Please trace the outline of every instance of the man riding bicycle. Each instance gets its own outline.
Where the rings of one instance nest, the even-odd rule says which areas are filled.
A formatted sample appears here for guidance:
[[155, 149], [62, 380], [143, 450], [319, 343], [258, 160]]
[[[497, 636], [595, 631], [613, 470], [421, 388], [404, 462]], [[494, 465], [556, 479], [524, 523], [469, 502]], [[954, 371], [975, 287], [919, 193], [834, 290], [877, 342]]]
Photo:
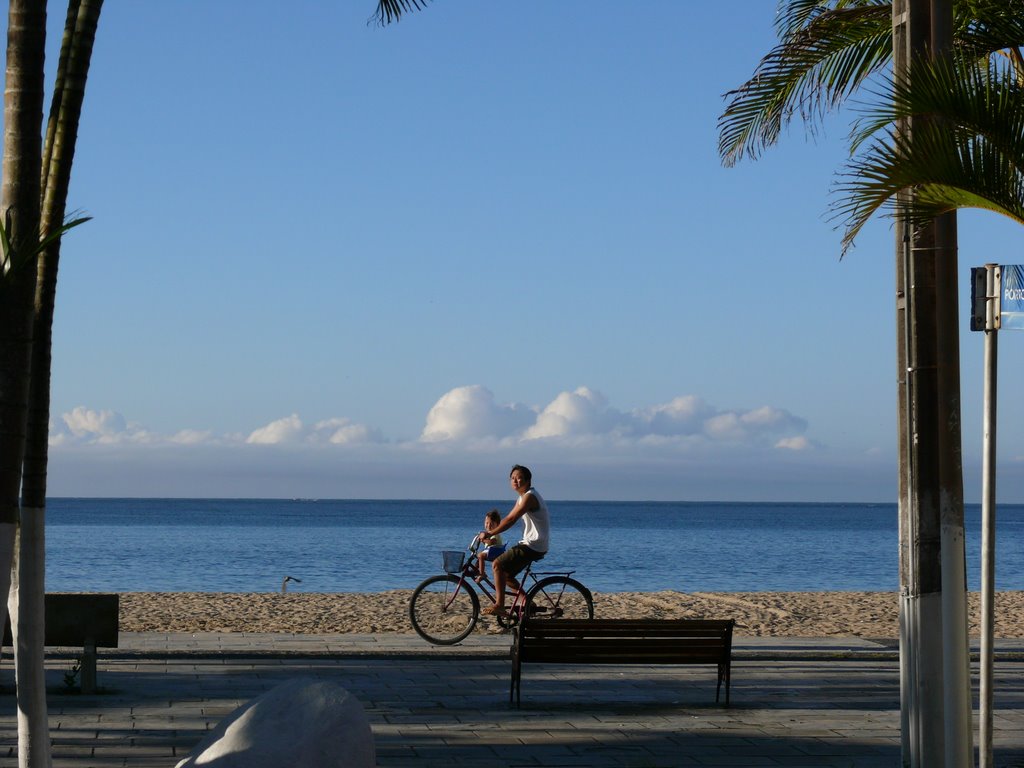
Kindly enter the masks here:
[[492, 567], [496, 592], [495, 605], [484, 610], [484, 614], [502, 616], [506, 615], [504, 606], [506, 585], [517, 590], [520, 584], [514, 577], [530, 564], [543, 558], [547, 553], [549, 546], [549, 513], [543, 498], [532, 486], [532, 474], [526, 466], [515, 465], [510, 472], [510, 485], [518, 495], [518, 500], [510, 512], [494, 527], [488, 532], [482, 532], [481, 536], [497, 534], [510, 529], [521, 517], [524, 523], [524, 531], [522, 539], [492, 562]]

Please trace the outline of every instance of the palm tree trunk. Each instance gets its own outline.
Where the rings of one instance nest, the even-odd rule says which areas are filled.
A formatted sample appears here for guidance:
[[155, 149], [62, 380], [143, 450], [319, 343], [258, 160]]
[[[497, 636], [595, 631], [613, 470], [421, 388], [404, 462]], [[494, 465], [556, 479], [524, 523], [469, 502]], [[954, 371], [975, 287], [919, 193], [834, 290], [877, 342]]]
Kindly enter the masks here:
[[[0, 203], [12, 249], [12, 260], [3, 279], [0, 324], [0, 398], [0, 511], [0, 594], [9, 593], [27, 422], [31, 359], [33, 306], [36, 281], [33, 253], [39, 238], [40, 196], [41, 120], [42, 115], [46, 21], [45, 0], [10, 0], [9, 12], [2, 193]], [[49, 729], [31, 730], [22, 710], [43, 695], [36, 681], [23, 681], [18, 670], [18, 697], [19, 766], [50, 766]], [[17, 620], [11, 620], [16, 649], [26, 639], [17, 630]]]
[[[49, 738], [44, 669], [45, 515], [50, 397], [52, 331], [61, 240], [57, 239], [41, 252], [38, 260], [26, 445], [22, 477], [21, 522], [17, 543], [17, 571], [13, 578], [18, 590], [12, 590], [11, 615], [17, 617], [18, 637], [15, 660], [19, 684], [19, 700], [24, 689], [24, 702], [19, 708], [19, 719], [24, 717], [30, 741], [46, 738], [47, 758], [36, 765], [49, 765]], [[62, 228], [85, 86], [102, 0], [70, 0], [42, 158], [40, 234], [42, 238]]]

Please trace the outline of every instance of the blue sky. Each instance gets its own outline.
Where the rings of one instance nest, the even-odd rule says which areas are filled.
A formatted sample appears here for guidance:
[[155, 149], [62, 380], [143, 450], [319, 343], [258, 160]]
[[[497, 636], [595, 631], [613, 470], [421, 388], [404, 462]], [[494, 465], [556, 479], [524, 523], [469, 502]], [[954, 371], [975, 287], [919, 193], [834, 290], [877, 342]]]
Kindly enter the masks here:
[[[374, 2], [297, 2], [180, 0], [175, 3], [109, 3], [100, 22], [72, 182], [71, 206], [95, 218], [64, 240], [55, 330], [50, 490], [52, 495], [491, 498], [505, 496], [508, 466], [517, 461], [533, 467], [539, 488], [552, 498], [894, 501], [896, 483], [894, 272], [891, 224], [882, 218], [869, 225], [845, 260], [827, 204], [852, 114], [841, 115], [810, 139], [798, 124], [763, 159], [726, 170], [718, 160], [716, 123], [726, 91], [742, 82], [773, 43], [774, 2], [749, 0], [728, 6], [661, 0], [556, 3], [441, 0], [386, 30], [367, 24]], [[1002, 334], [999, 499], [1024, 502], [1024, 415], [1012, 382], [1020, 379], [1023, 335]], [[966, 299], [961, 303], [965, 482], [969, 501], [978, 501], [981, 442], [982, 336], [968, 332]], [[1021, 230], [992, 216], [968, 212], [960, 217], [962, 295], [971, 265], [1020, 262]], [[54, 6], [52, 39], [56, 45], [64, 11]]]

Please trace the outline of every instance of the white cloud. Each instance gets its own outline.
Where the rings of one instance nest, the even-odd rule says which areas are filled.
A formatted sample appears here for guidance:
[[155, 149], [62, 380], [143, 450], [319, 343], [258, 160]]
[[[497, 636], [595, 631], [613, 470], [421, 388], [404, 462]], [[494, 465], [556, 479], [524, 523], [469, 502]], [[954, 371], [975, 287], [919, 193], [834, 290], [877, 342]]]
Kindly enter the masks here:
[[127, 442], [142, 443], [151, 441], [154, 437], [138, 424], [127, 422], [121, 414], [110, 410], [95, 410], [80, 406], [62, 415], [56, 423], [50, 422], [50, 445], [62, 445], [86, 443], [111, 444]]
[[343, 418], [326, 419], [308, 428], [297, 414], [277, 419], [246, 434], [232, 433], [218, 436], [213, 431], [187, 428], [168, 436], [161, 436], [146, 429], [137, 423], [129, 422], [119, 413], [109, 410], [95, 410], [80, 406], [64, 414], [50, 425], [50, 447], [81, 445], [114, 445], [123, 443], [185, 446], [250, 444], [255, 445], [276, 445], [314, 443], [342, 445], [383, 442], [380, 430]]
[[301, 420], [297, 414], [293, 414], [287, 417], [279, 419], [253, 431], [245, 441], [250, 444], [278, 444], [295, 442], [301, 439], [304, 429]]
[[804, 436], [795, 436], [793, 437], [783, 438], [774, 445], [777, 448], [795, 451], [800, 451], [809, 450], [812, 446], [811, 442]]
[[334, 418], [319, 422], [313, 426], [311, 436], [314, 441], [324, 441], [336, 445], [361, 443], [382, 442], [383, 438], [379, 430], [361, 424], [357, 424], [346, 418]]
[[68, 430], [75, 437], [95, 436], [110, 437], [125, 431], [127, 426], [123, 416], [115, 412], [107, 410], [98, 411], [79, 406], [63, 415], [62, 419]]
[[492, 391], [480, 385], [472, 385], [453, 389], [441, 397], [428, 412], [420, 440], [429, 443], [456, 440], [460, 441], [487, 438], [502, 439], [515, 433], [532, 423], [535, 417], [535, 412], [523, 405], [516, 403], [502, 405], [496, 404]]
[[[614, 496], [614, 482], [605, 478], [626, 470], [636, 476], [664, 476], [677, 488], [684, 466], [694, 481], [696, 467], [777, 466], [784, 455], [797, 456], [800, 464], [828, 454], [806, 436], [807, 422], [782, 409], [764, 405], [750, 410], [723, 410], [695, 395], [683, 395], [661, 403], [625, 411], [613, 407], [602, 393], [585, 386], [558, 393], [546, 404], [498, 403], [492, 391], [481, 385], [459, 386], [443, 394], [428, 412], [419, 438], [405, 441], [387, 440], [378, 428], [342, 416], [306, 423], [297, 412], [242, 432], [220, 433], [201, 428], [184, 428], [169, 434], [157, 434], [113, 411], [78, 407], [52, 420], [50, 455], [60, 461], [109, 463], [109, 477], [128, 472], [129, 466], [156, 476], [170, 466], [183, 465], [206, 477], [204, 488], [260, 476], [260, 488], [288, 482], [290, 495], [317, 495], [350, 495], [376, 478], [384, 489], [396, 473], [416, 480], [429, 496], [460, 491], [444, 488], [452, 474], [474, 466], [486, 475], [496, 463], [536, 463], [549, 472], [581, 473]], [[339, 466], [364, 468], [365, 478], [338, 486]], [[83, 470], [74, 482], [91, 483]]]
[[781, 409], [765, 406], [743, 413], [742, 421], [748, 428], [760, 431], [773, 431], [796, 430], [802, 431], [807, 428], [806, 422]]
[[374, 442], [382, 442], [380, 431], [361, 424], [357, 424], [346, 418], [333, 418], [318, 422], [311, 427], [307, 427], [297, 414], [293, 414], [253, 431], [246, 440], [247, 443], [268, 445], [306, 443], [352, 444]]
[[750, 411], [728, 411], [717, 414], [707, 419], [704, 424], [705, 433], [714, 440], [733, 441], [752, 441], [778, 435], [789, 437], [806, 430], [807, 426], [805, 421], [781, 409], [764, 406]]
[[622, 425], [622, 415], [618, 412], [610, 409], [604, 396], [585, 387], [579, 387], [574, 392], [562, 392], [539, 414], [534, 425], [528, 428], [523, 434], [523, 438], [528, 440], [544, 438], [571, 437], [611, 433]]
[[794, 442], [807, 428], [806, 421], [780, 408], [763, 406], [750, 410], [718, 410], [701, 398], [693, 395], [679, 396], [668, 402], [624, 413], [610, 406], [605, 396], [585, 386], [560, 393], [546, 406], [532, 409], [521, 405], [497, 405], [489, 389], [475, 385], [455, 388], [442, 396], [428, 413], [426, 425], [420, 437], [421, 442], [454, 444], [474, 442], [489, 438], [507, 445], [526, 444], [539, 441], [561, 442], [575, 446], [598, 445], [689, 446], [720, 443], [787, 447], [807, 450], [813, 447], [811, 441]]
[[183, 429], [176, 433], [169, 438], [170, 442], [185, 445], [198, 445], [209, 441], [213, 435], [212, 431], [206, 430]]
[[[480, 384], [454, 388], [440, 397], [428, 413], [419, 440], [403, 444], [407, 449], [422, 445], [442, 444], [448, 448], [474, 448], [559, 443], [581, 448], [641, 446], [649, 450], [674, 446], [679, 449], [718, 444], [760, 446], [807, 452], [816, 446], [805, 437], [806, 421], [784, 410], [766, 405], [750, 410], [719, 410], [696, 395], [679, 396], [665, 403], [624, 412], [610, 406], [604, 394], [585, 386], [559, 393], [544, 407], [512, 403], [499, 404], [490, 390]], [[296, 412], [241, 434], [216, 435], [210, 430], [186, 428], [166, 437], [155, 433], [111, 410], [95, 410], [80, 405], [51, 423], [51, 446], [59, 446], [121, 443], [189, 446], [208, 445], [291, 445], [352, 446], [388, 443], [379, 429], [344, 417], [333, 417], [307, 425]]]
[[667, 403], [633, 411], [632, 415], [637, 423], [637, 432], [653, 435], [691, 435], [703, 433], [704, 421], [714, 414], [714, 409], [699, 397], [692, 395], [677, 397]]

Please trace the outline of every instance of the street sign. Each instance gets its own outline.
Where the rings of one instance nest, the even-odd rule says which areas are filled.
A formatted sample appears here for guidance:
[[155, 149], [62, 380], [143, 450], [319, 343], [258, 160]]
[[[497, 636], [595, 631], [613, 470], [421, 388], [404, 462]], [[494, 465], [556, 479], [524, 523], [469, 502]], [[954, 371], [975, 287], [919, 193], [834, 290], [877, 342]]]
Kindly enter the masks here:
[[1004, 265], [1000, 267], [1001, 275], [999, 314], [999, 326], [1001, 330], [1024, 330], [1024, 265]]
[[970, 331], [986, 331], [987, 304], [987, 283], [988, 267], [976, 267], [971, 269], [971, 304]]
[[970, 326], [971, 331], [1024, 330], [1024, 265], [990, 265], [971, 269], [971, 303]]

